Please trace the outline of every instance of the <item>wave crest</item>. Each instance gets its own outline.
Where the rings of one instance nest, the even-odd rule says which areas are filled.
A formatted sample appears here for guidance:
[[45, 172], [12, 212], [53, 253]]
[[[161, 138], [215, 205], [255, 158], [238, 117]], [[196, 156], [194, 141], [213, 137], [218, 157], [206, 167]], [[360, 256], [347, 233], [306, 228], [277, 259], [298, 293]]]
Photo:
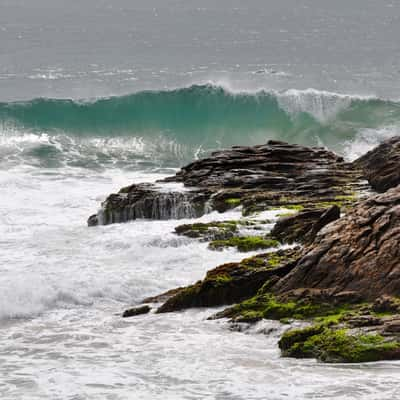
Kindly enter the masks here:
[[282, 92], [270, 92], [263, 90], [252, 92], [233, 92], [224, 87], [207, 84], [165, 91], [145, 91], [125, 96], [105, 98], [89, 102], [58, 99], [37, 99], [25, 102], [0, 103], [0, 151], [4, 154], [6, 147], [16, 149], [12, 156], [21, 155], [30, 159], [53, 161], [72, 163], [76, 162], [90, 165], [93, 160], [99, 163], [109, 164], [124, 160], [129, 163], [140, 159], [160, 163], [168, 162], [179, 164], [219, 148], [239, 144], [260, 144], [272, 138], [310, 145], [321, 144], [343, 153], [355, 139], [360, 140], [360, 132], [379, 130], [388, 126], [400, 126], [400, 103], [371, 97], [352, 96], [314, 90], [290, 90]]

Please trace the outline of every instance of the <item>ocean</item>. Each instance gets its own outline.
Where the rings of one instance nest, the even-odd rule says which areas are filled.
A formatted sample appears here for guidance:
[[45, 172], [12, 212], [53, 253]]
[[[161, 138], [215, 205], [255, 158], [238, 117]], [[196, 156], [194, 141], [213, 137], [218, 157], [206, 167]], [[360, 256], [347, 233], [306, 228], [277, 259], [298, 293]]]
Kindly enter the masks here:
[[[232, 331], [227, 321], [207, 321], [215, 309], [196, 309], [169, 315], [154, 314], [123, 321], [121, 312], [149, 296], [202, 279], [206, 271], [222, 263], [241, 260], [243, 255], [232, 250], [212, 253], [204, 243], [174, 235], [174, 226], [188, 221], [143, 221], [87, 228], [86, 220], [109, 194], [130, 183], [151, 182], [172, 174], [186, 163], [224, 147], [263, 143], [272, 138], [300, 144], [325, 146], [352, 160], [400, 130], [400, 3], [394, 0], [282, 0], [278, 2], [267, 0], [87, 0], [66, 2], [61, 0], [0, 0], [0, 399], [5, 400], [59, 400], [206, 399], [229, 400], [328, 399], [382, 400], [400, 398], [398, 362], [385, 362], [355, 365], [324, 365], [311, 360], [281, 359], [277, 343], [284, 326], [267, 320], [244, 332]], [[201, 217], [203, 221], [237, 218], [238, 210], [220, 215], [214, 213]]]

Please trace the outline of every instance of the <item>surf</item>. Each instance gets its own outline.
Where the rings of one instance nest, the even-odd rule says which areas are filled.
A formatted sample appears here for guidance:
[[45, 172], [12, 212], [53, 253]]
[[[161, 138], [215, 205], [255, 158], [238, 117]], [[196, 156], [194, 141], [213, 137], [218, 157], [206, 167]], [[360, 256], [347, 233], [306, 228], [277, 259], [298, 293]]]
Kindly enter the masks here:
[[87, 100], [39, 98], [28, 101], [0, 103], [0, 149], [7, 147], [23, 153], [23, 157], [56, 166], [75, 162], [82, 164], [91, 159], [102, 160], [109, 164], [117, 159], [126, 161], [147, 160], [160, 164], [181, 165], [189, 160], [203, 156], [216, 149], [233, 145], [253, 145], [275, 139], [308, 145], [324, 145], [353, 159], [367, 145], [374, 146], [383, 138], [395, 134], [400, 123], [400, 103], [392, 100], [334, 93], [310, 89], [304, 90], [270, 91], [263, 89], [256, 91], [234, 91], [224, 86], [212, 84], [203, 84], [168, 90], [138, 92], [129, 95]]

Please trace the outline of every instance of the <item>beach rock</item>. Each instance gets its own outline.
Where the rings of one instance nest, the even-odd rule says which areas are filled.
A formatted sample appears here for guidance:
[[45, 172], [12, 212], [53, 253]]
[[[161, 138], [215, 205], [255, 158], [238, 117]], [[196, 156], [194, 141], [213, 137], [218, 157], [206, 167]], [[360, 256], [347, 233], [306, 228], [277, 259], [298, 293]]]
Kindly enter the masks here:
[[199, 223], [179, 225], [175, 229], [176, 234], [192, 238], [196, 238], [205, 241], [222, 240], [226, 240], [231, 238], [238, 233], [238, 221], [213, 221], [215, 222], [203, 223]]
[[379, 297], [378, 297], [374, 302], [372, 306], [373, 311], [377, 313], [400, 313], [400, 299], [390, 296], [384, 295]]
[[[157, 185], [145, 184], [131, 185], [108, 197], [97, 214], [88, 219], [89, 226], [129, 221], [138, 218], [165, 219], [194, 218], [212, 210], [223, 212], [241, 205], [245, 214], [278, 206], [294, 205], [319, 206], [328, 207], [334, 203], [354, 202], [354, 193], [365, 187], [360, 169], [354, 164], [344, 162], [343, 158], [321, 147], [308, 147], [276, 141], [270, 141], [264, 145], [249, 147], [235, 146], [230, 149], [212, 153], [210, 157], [198, 160], [182, 168], [176, 175], [160, 181]], [[162, 185], [169, 182], [180, 182], [193, 191], [166, 191]]]
[[247, 298], [253, 295], [269, 280], [273, 278], [279, 278], [287, 274], [293, 267], [298, 256], [299, 249], [291, 249], [289, 250], [257, 255], [257, 256], [245, 259], [238, 263], [230, 263], [222, 265], [208, 272], [205, 279], [180, 290], [166, 301], [157, 311], [157, 313], [171, 312], [185, 309], [193, 307], [210, 307], [234, 303]]
[[149, 313], [151, 310], [151, 309], [148, 305], [144, 305], [144, 306], [137, 307], [129, 309], [125, 311], [124, 312], [122, 316], [123, 318], [127, 318], [145, 314]]
[[358, 203], [345, 216], [323, 228], [317, 235], [312, 245], [306, 249], [304, 255], [290, 274], [279, 281], [273, 288], [273, 292], [280, 296], [299, 288], [328, 289], [333, 294], [345, 291], [353, 291], [361, 298], [365, 300], [374, 300], [383, 295], [400, 296], [400, 186], [390, 190], [383, 194], [372, 196], [366, 200]]
[[295, 242], [302, 243], [312, 243], [318, 232], [326, 225], [340, 218], [340, 208], [336, 205], [334, 205], [329, 208], [311, 209], [305, 209], [292, 215], [281, 217], [277, 222], [271, 232], [271, 236], [277, 239], [281, 242], [290, 244]]
[[400, 137], [397, 136], [387, 140], [354, 162], [355, 167], [362, 169], [366, 178], [374, 189], [379, 192], [384, 192], [387, 190], [400, 184]]
[[103, 225], [107, 225], [113, 223], [119, 223], [137, 219], [150, 219], [163, 220], [172, 219], [195, 218], [202, 216], [206, 211], [206, 203], [209, 198], [209, 193], [206, 191], [185, 191], [181, 192], [165, 191], [156, 185], [150, 184], [136, 184], [121, 189], [118, 193], [110, 195], [102, 204], [102, 206], [98, 213], [89, 217], [88, 226]]

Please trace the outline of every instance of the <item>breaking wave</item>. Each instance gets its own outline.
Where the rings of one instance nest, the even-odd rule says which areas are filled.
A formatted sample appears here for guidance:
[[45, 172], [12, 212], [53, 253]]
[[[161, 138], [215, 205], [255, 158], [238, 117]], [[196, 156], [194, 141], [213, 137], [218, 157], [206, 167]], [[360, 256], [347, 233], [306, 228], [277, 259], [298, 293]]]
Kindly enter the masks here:
[[137, 163], [152, 163], [178, 165], [216, 149], [233, 145], [260, 144], [271, 138], [309, 145], [324, 145], [351, 158], [378, 142], [381, 138], [395, 134], [400, 122], [400, 103], [384, 99], [346, 95], [314, 90], [292, 90], [276, 92], [262, 90], [255, 92], [233, 92], [224, 87], [208, 84], [163, 91], [145, 91], [125, 96], [105, 98], [92, 101], [81, 101], [42, 98], [23, 102], [0, 103], [0, 155], [3, 162], [22, 162], [55, 167], [66, 164], [94, 168], [114, 164], [133, 165]]

